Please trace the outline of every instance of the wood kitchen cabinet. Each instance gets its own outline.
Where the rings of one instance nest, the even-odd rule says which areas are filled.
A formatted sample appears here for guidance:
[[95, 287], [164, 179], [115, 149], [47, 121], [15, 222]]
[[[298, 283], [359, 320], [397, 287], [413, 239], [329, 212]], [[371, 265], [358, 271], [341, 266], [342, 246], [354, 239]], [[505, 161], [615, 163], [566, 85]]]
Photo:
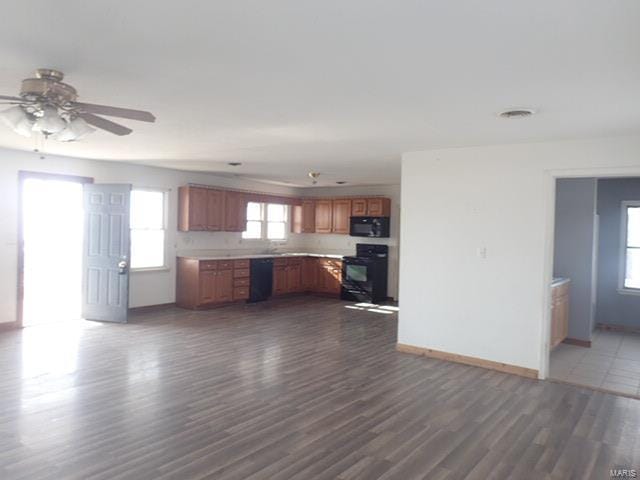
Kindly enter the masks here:
[[301, 284], [302, 259], [295, 259], [294, 263], [291, 258], [289, 265], [287, 267], [287, 288], [289, 293], [293, 293], [302, 291]]
[[355, 216], [358, 217], [363, 216], [367, 216], [367, 199], [352, 199], [352, 205], [351, 216]]
[[224, 191], [208, 189], [207, 196], [207, 230], [212, 231], [219, 231], [223, 230], [224, 222]]
[[320, 258], [318, 264], [318, 277], [316, 290], [318, 293], [322, 293], [335, 295], [339, 295], [341, 288], [342, 266], [342, 261], [325, 258]]
[[350, 227], [351, 207], [351, 200], [347, 199], [332, 200], [332, 233], [341, 234], [349, 234]]
[[381, 197], [355, 198], [287, 199], [261, 194], [255, 194], [197, 186], [188, 185], [179, 188], [178, 230], [183, 231], [219, 231], [242, 232], [246, 230], [246, 212], [248, 200], [267, 203], [274, 202], [292, 205], [291, 232], [296, 233], [322, 233], [349, 234], [351, 216], [390, 217], [391, 199]]
[[219, 231], [223, 229], [224, 221], [224, 191], [211, 189], [200, 187], [187, 186], [179, 188], [179, 210], [178, 227], [180, 231]]
[[317, 280], [318, 274], [319, 265], [318, 258], [310, 257], [306, 257], [302, 259], [301, 274], [301, 287], [303, 291], [310, 292], [316, 290], [318, 282]]
[[316, 205], [314, 200], [303, 200], [301, 204], [293, 207], [292, 216], [292, 233], [315, 233], [316, 225]]
[[273, 272], [273, 295], [279, 295], [300, 292], [302, 291], [302, 258], [277, 258], [274, 259]]
[[215, 302], [229, 302], [233, 300], [233, 271], [231, 267], [226, 269], [221, 269], [216, 272], [216, 287]]
[[[176, 304], [181, 307], [192, 309], [204, 309], [248, 299], [250, 294], [250, 259], [208, 260], [186, 257], [177, 257]], [[342, 261], [337, 259], [312, 257], [273, 258], [273, 296], [302, 292], [315, 293], [337, 297], [340, 293], [341, 283]]]
[[337, 199], [333, 200], [316, 200], [315, 205], [315, 233], [327, 233], [348, 234], [349, 232], [351, 211], [351, 200], [347, 199]]
[[365, 216], [378, 217], [390, 217], [391, 203], [389, 198], [377, 197], [372, 198], [368, 198], [352, 199], [351, 216], [361, 217]]
[[569, 309], [569, 298], [570, 282], [566, 282], [552, 286], [551, 315], [551, 325], [550, 340], [551, 348], [555, 347], [565, 339], [568, 335]]
[[245, 195], [241, 192], [225, 191], [224, 208], [224, 231], [233, 232], [244, 232], [246, 229], [246, 223], [247, 203]]
[[333, 204], [332, 200], [317, 200], [315, 203], [315, 233], [331, 233], [333, 224], [332, 220], [333, 208]]
[[177, 273], [176, 304], [181, 307], [193, 309], [210, 307], [231, 302], [235, 300], [245, 300], [249, 298], [249, 288], [250, 284], [249, 271], [249, 260], [201, 260], [179, 256], [177, 260]]
[[367, 201], [367, 216], [376, 217], [390, 217], [390, 212], [391, 206], [389, 198], [368, 198]]
[[215, 302], [216, 298], [216, 273], [218, 273], [215, 270], [211, 271], [204, 271], [200, 273], [199, 280], [199, 287], [198, 304], [206, 304]]
[[179, 187], [179, 217], [178, 226], [180, 231], [202, 231], [206, 230], [207, 224], [207, 189], [195, 187]]
[[273, 287], [272, 289], [273, 295], [282, 295], [288, 293], [287, 282], [287, 271], [286, 262], [284, 262], [280, 265], [276, 265], [274, 261], [273, 272]]

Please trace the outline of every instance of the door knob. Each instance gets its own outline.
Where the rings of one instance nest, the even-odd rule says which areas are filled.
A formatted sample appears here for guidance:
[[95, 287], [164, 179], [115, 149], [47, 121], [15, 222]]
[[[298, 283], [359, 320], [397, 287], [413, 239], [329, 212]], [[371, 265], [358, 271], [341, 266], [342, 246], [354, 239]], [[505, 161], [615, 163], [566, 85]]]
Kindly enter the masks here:
[[121, 275], [126, 274], [128, 266], [128, 265], [127, 261], [123, 260], [121, 260], [118, 264], [118, 273]]

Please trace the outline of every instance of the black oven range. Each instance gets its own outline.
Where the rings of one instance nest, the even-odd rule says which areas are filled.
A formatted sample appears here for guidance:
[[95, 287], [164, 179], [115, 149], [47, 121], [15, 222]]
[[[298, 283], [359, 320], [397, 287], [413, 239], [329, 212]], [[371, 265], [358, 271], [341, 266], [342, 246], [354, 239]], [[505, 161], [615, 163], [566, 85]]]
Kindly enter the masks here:
[[344, 256], [343, 263], [341, 297], [344, 300], [373, 303], [378, 303], [387, 300], [388, 256], [388, 245], [364, 244], [358, 243], [356, 247], [356, 256]]

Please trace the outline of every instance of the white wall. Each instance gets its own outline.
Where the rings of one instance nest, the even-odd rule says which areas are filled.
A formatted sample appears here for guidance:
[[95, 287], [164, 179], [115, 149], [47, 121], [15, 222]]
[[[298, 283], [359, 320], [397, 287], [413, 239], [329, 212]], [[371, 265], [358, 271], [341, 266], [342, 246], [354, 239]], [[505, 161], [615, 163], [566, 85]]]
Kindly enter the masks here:
[[[553, 177], [629, 175], [640, 173], [640, 136], [562, 142], [445, 149], [404, 154], [402, 163], [400, 288], [401, 304], [398, 342], [517, 365], [546, 372], [546, 346], [548, 316], [549, 284], [552, 274], [553, 242]], [[478, 256], [478, 248], [487, 248], [486, 260]]]
[[329, 252], [334, 252], [355, 254], [356, 243], [362, 243], [385, 244], [389, 246], [388, 296], [398, 299], [399, 255], [400, 211], [400, 185], [380, 185], [378, 186], [367, 186], [311, 188], [303, 190], [303, 195], [312, 197], [369, 196], [383, 196], [391, 198], [390, 237], [386, 239], [375, 239], [352, 237], [345, 235], [315, 234], [303, 234], [305, 244], [314, 251], [325, 250]]

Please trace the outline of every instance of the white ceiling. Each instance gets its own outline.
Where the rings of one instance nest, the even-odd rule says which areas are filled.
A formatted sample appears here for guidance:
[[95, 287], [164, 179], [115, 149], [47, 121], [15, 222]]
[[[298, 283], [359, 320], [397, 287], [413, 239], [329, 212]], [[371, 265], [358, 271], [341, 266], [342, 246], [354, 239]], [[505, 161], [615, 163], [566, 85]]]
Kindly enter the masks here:
[[[47, 143], [44, 150], [57, 154], [142, 163], [193, 170], [239, 173], [253, 178], [305, 184], [308, 170], [323, 172], [322, 185], [342, 179], [357, 184], [398, 183], [401, 152], [437, 147], [624, 134], [640, 131], [640, 1], [543, 0], [535, 1], [368, 0], [276, 1], [213, 0], [174, 2], [143, 0], [114, 0], [106, 2], [32, 0], [12, 2], [0, 20], [0, 94], [18, 94], [19, 81], [38, 67], [61, 68], [84, 101], [151, 110], [158, 118], [156, 125], [122, 121], [136, 130], [131, 136], [120, 138], [99, 132], [76, 144]], [[540, 111], [531, 119], [506, 120], [495, 117], [497, 111], [514, 106], [530, 106]], [[32, 150], [34, 142], [0, 128], [0, 146]], [[244, 164], [234, 170], [225, 163], [238, 160]]]

